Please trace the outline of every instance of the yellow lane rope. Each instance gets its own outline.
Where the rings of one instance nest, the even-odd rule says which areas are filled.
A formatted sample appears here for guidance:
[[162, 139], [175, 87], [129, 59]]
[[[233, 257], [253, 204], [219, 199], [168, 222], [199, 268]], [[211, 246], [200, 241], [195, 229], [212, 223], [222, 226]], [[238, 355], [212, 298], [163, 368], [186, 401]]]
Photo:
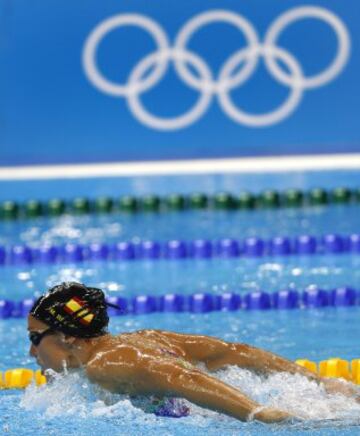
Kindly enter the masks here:
[[[360, 359], [356, 359], [349, 361], [338, 358], [331, 358], [318, 363], [307, 359], [300, 359], [296, 360], [297, 364], [323, 377], [343, 378], [344, 379], [360, 385]], [[25, 368], [16, 368], [5, 371], [4, 373], [0, 372], [0, 389], [22, 389], [34, 382], [38, 387], [46, 383], [46, 377], [41, 374], [40, 370], [35, 371]]]

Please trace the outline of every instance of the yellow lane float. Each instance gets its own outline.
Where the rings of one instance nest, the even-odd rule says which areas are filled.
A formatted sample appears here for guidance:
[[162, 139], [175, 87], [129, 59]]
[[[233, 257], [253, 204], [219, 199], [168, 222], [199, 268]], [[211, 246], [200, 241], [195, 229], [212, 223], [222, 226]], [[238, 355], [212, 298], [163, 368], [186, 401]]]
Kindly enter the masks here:
[[[319, 363], [306, 359], [299, 359], [294, 362], [297, 364], [322, 377], [327, 377], [342, 378], [344, 379], [360, 385], [360, 359], [355, 359], [350, 362], [339, 358], [330, 358]], [[25, 388], [33, 382], [38, 386], [40, 386], [46, 383], [46, 377], [41, 374], [40, 370], [35, 371], [25, 368], [8, 369], [4, 374], [0, 371], [0, 389], [20, 389]]]
[[316, 363], [312, 361], [306, 359], [302, 359], [296, 360], [297, 364], [323, 377], [336, 378], [342, 378], [346, 380], [351, 381], [356, 384], [360, 384], [360, 359], [355, 359], [350, 362], [346, 360], [338, 358], [330, 358], [319, 363], [318, 368]]
[[25, 388], [34, 381], [37, 386], [39, 386], [46, 383], [46, 377], [41, 374], [40, 370], [35, 371], [25, 368], [8, 369], [3, 375], [0, 371], [0, 388], [7, 389], [20, 389]]

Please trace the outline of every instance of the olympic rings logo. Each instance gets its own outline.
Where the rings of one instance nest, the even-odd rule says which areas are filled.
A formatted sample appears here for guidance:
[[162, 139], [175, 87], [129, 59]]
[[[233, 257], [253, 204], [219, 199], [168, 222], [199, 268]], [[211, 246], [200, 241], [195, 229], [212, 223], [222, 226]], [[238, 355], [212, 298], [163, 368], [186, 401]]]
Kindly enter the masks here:
[[[253, 127], [269, 126], [278, 123], [288, 117], [298, 106], [305, 90], [310, 90], [325, 85], [334, 79], [344, 68], [349, 58], [351, 45], [349, 33], [344, 23], [332, 12], [327, 9], [315, 6], [306, 6], [290, 9], [273, 21], [261, 42], [254, 26], [244, 17], [231, 11], [221, 10], [211, 10], [195, 16], [184, 24], [177, 35], [172, 47], [165, 32], [160, 25], [148, 17], [137, 14], [123, 14], [110, 17], [95, 27], [85, 42], [83, 53], [83, 68], [90, 82], [101, 91], [110, 95], [127, 99], [129, 109], [138, 120], [150, 128], [162, 130], [172, 130], [181, 129], [189, 126], [205, 114], [215, 95], [223, 111], [234, 121], [240, 124]], [[299, 20], [308, 18], [322, 20], [332, 28], [337, 37], [338, 49], [331, 63], [324, 71], [312, 76], [305, 76], [301, 66], [295, 57], [288, 51], [277, 45], [279, 37], [288, 26]], [[99, 69], [96, 62], [96, 55], [99, 44], [108, 33], [123, 26], [136, 26], [150, 34], [156, 43], [157, 49], [139, 61], [130, 73], [126, 83], [120, 84], [108, 80]], [[260, 114], [250, 114], [235, 105], [229, 92], [245, 83], [254, 72], [261, 58], [263, 58], [267, 69], [276, 81], [290, 88], [289, 94], [285, 102], [271, 112]], [[162, 118], [152, 114], [141, 103], [141, 94], [156, 86], [166, 73], [171, 60], [180, 79], [191, 88], [200, 93], [199, 97], [194, 105], [187, 113], [171, 118]], [[189, 50], [187, 46], [192, 37], [203, 27], [216, 22], [226, 23], [234, 27], [244, 35], [247, 45], [226, 59], [216, 78], [205, 60], [194, 52]], [[282, 62], [287, 68], [287, 72], [280, 67], [278, 61]]]

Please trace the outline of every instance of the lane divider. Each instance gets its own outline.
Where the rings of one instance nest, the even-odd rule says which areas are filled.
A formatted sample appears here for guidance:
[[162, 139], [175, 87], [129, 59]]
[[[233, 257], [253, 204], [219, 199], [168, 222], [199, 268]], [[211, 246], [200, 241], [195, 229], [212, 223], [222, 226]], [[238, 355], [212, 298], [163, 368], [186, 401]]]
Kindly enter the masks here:
[[[312, 361], [305, 359], [299, 359], [294, 362], [323, 377], [336, 378], [342, 378], [356, 384], [360, 384], [360, 359], [354, 359], [351, 361], [344, 360], [336, 357], [322, 361], [318, 364]], [[0, 389], [24, 389], [32, 383], [34, 383], [38, 386], [44, 385], [47, 381], [45, 376], [41, 374], [40, 370], [35, 371], [25, 368], [8, 369], [3, 375], [0, 371]]]
[[46, 376], [42, 375], [40, 370], [33, 371], [33, 370], [25, 368], [17, 368], [15, 369], [8, 369], [3, 375], [0, 371], [0, 389], [21, 389], [25, 388], [29, 385], [34, 382], [38, 387], [46, 383]]
[[348, 381], [350, 381], [356, 384], [360, 384], [360, 359], [354, 359], [350, 361], [338, 358], [330, 358], [330, 359], [319, 362], [318, 366], [315, 362], [305, 359], [300, 359], [296, 360], [297, 364], [306, 368], [322, 377], [337, 378], [342, 378]]
[[34, 248], [24, 245], [15, 245], [8, 247], [0, 246], [0, 265], [22, 265], [40, 263], [46, 264], [63, 263], [80, 263], [86, 261], [105, 261], [111, 260], [116, 261], [151, 260], [166, 259], [170, 260], [197, 259], [248, 257], [302, 255], [324, 254], [360, 253], [360, 234], [343, 235], [335, 234], [327, 234], [323, 236], [302, 235], [292, 238], [279, 236], [269, 239], [252, 237], [241, 240], [226, 238], [218, 240], [197, 239], [189, 241], [179, 240], [171, 240], [163, 242], [147, 240], [136, 243], [123, 241], [109, 244], [103, 243], [93, 243], [88, 245], [69, 243], [60, 246], [48, 244]]
[[129, 196], [123, 196], [119, 198], [103, 197], [92, 199], [84, 197], [78, 197], [68, 201], [56, 198], [43, 202], [36, 200], [32, 200], [22, 203], [7, 201], [0, 203], [0, 219], [7, 220], [14, 220], [20, 218], [35, 218], [44, 216], [53, 217], [60, 216], [64, 214], [76, 215], [93, 214], [106, 214], [116, 212], [132, 213], [143, 212], [166, 212], [202, 209], [217, 210], [245, 210], [273, 208], [320, 206], [337, 204], [360, 203], [360, 189], [351, 189], [344, 187], [339, 187], [332, 190], [317, 188], [307, 191], [291, 189], [285, 191], [269, 190], [256, 194], [245, 191], [234, 194], [226, 192], [221, 192], [211, 195], [200, 193], [194, 193], [186, 195], [178, 194], [173, 194], [163, 197], [155, 195], [145, 195], [141, 197]]
[[[310, 308], [337, 307], [348, 307], [360, 305], [360, 291], [347, 287], [340, 287], [329, 291], [321, 289], [315, 286], [311, 286], [302, 292], [294, 290], [284, 290], [273, 293], [268, 293], [260, 291], [248, 293], [244, 295], [229, 292], [218, 295], [207, 293], [195, 293], [190, 295], [168, 294], [159, 296], [149, 295], [139, 295], [133, 298], [115, 297], [108, 297], [107, 301], [119, 306], [121, 310], [108, 307], [109, 316], [117, 316], [131, 314], [139, 315], [157, 312], [175, 312], [206, 313], [218, 311], [257, 310]], [[0, 300], [0, 319], [15, 318], [21, 318], [27, 316], [34, 303], [34, 299], [26, 299], [18, 302], [7, 300]]]

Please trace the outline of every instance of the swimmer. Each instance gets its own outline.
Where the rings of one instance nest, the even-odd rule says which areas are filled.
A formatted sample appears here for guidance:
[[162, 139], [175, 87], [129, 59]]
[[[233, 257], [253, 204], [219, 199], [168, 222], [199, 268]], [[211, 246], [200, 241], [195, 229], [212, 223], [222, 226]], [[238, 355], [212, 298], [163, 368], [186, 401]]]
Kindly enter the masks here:
[[294, 363], [270, 352], [241, 343], [229, 343], [213, 337], [183, 334], [156, 330], [143, 330], [132, 333], [125, 333], [115, 336], [108, 333], [107, 328], [109, 320], [107, 313], [107, 306], [113, 306], [106, 302], [104, 294], [100, 289], [88, 287], [77, 282], [67, 282], [54, 287], [36, 301], [30, 312], [28, 319], [29, 338], [31, 342], [30, 353], [45, 372], [48, 368], [60, 373], [66, 368], [82, 368], [90, 381], [114, 393], [128, 394], [134, 396], [181, 397], [202, 407], [226, 414], [243, 421], [254, 419], [268, 423], [280, 422], [292, 418], [287, 412], [262, 406], [237, 389], [223, 382], [197, 367], [200, 363], [204, 364], [209, 372], [215, 371], [230, 365], [234, 365], [264, 374], [275, 372], [285, 372], [303, 375], [309, 379], [324, 383], [325, 388], [329, 391], [352, 395], [356, 393], [352, 388], [336, 380], [323, 379]]

